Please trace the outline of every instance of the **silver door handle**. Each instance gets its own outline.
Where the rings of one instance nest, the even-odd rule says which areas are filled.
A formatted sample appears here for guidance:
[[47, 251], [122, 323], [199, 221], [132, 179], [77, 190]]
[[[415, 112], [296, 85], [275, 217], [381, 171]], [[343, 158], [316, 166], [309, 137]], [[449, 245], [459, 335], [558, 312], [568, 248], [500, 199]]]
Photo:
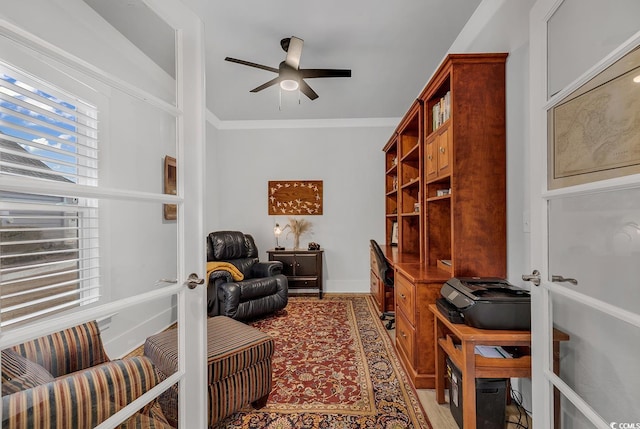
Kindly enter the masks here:
[[578, 281], [576, 279], [572, 278], [564, 278], [563, 276], [559, 275], [552, 275], [552, 282], [568, 282], [574, 285], [578, 285]]
[[193, 289], [197, 287], [199, 285], [203, 284], [205, 280], [203, 278], [199, 278], [199, 276], [195, 273], [191, 273], [188, 278], [184, 283], [184, 285], [188, 287], [189, 289]]
[[533, 270], [532, 274], [530, 275], [522, 275], [522, 280], [532, 282], [535, 286], [539, 286], [541, 281], [540, 272], [537, 270]]

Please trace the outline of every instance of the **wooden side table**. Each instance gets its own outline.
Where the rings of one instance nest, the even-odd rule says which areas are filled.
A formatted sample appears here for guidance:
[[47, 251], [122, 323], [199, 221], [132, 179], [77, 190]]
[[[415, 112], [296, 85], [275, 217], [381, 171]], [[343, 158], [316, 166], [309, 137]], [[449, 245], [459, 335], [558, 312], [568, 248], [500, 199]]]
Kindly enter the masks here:
[[[476, 378], [513, 378], [531, 377], [531, 357], [529, 353], [512, 359], [488, 358], [475, 354], [475, 345], [512, 346], [519, 346], [526, 350], [530, 350], [531, 342], [531, 331], [497, 330], [487, 330], [475, 328], [464, 324], [455, 324], [449, 321], [437, 308], [435, 304], [430, 304], [428, 308], [434, 314], [434, 330], [436, 361], [436, 399], [439, 404], [445, 403], [444, 389], [445, 385], [445, 355], [449, 357], [462, 374], [463, 429], [476, 428]], [[559, 373], [559, 342], [569, 340], [569, 336], [564, 332], [554, 329], [553, 345], [554, 353], [553, 371]], [[556, 417], [559, 410], [559, 399], [556, 394], [555, 407]]]
[[283, 263], [283, 274], [287, 277], [289, 290], [302, 289], [317, 289], [319, 299], [322, 299], [323, 289], [323, 278], [322, 274], [323, 266], [323, 249], [317, 250], [291, 249], [279, 250], [271, 249], [267, 251], [269, 261], [279, 261]]

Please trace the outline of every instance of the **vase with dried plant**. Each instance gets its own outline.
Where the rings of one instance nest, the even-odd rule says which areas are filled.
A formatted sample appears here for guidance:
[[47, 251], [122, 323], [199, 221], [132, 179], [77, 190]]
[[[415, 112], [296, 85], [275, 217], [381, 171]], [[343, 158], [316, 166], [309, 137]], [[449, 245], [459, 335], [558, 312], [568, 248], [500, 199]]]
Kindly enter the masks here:
[[287, 238], [291, 234], [293, 234], [294, 244], [294, 249], [300, 249], [299, 244], [300, 236], [311, 231], [311, 227], [312, 223], [302, 218], [298, 219], [291, 217], [289, 219], [289, 226], [290, 230], [287, 234]]

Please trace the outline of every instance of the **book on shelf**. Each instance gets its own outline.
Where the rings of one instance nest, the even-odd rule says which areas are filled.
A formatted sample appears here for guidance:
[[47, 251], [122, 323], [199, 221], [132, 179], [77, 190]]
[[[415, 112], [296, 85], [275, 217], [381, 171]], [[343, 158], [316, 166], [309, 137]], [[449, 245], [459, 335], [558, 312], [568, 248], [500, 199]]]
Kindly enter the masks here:
[[442, 125], [445, 121], [449, 119], [450, 115], [450, 91], [446, 91], [448, 92], [432, 107], [432, 126], [434, 131]]

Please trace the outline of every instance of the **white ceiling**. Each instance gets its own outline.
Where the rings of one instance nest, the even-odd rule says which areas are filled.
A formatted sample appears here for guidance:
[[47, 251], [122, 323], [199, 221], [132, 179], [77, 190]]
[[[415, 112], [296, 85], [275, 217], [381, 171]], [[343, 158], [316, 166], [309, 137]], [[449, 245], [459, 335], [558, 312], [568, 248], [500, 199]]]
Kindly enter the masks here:
[[[402, 116], [424, 86], [481, 0], [245, 0], [181, 0], [200, 16], [205, 25], [207, 108], [222, 121], [245, 120], [369, 118], [396, 118]], [[277, 84], [256, 94], [248, 91], [277, 76], [272, 72], [223, 61], [228, 56], [277, 68], [286, 55], [280, 46], [280, 39], [294, 35], [305, 40], [300, 64], [300, 68], [347, 68], [352, 70], [352, 78], [308, 79], [307, 83], [320, 95], [314, 102], [296, 92], [281, 92]], [[154, 17], [144, 18], [150, 12], [136, 6], [142, 0], [84, 0], [163, 67], [172, 69], [172, 52], [158, 53], [159, 35], [163, 34]], [[136, 25], [131, 26], [133, 12], [142, 12], [135, 19]]]

